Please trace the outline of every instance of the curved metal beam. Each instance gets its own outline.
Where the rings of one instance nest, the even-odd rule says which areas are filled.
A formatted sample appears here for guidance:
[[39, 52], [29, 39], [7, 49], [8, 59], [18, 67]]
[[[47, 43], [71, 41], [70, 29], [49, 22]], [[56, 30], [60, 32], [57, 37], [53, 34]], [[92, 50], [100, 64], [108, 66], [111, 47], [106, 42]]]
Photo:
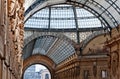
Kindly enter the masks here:
[[[70, 3], [74, 5], [77, 5], [80, 7], [86, 8], [85, 7], [89, 8], [86, 10], [89, 10], [91, 8], [91, 10], [94, 10], [95, 11], [94, 15], [100, 15], [97, 17], [104, 18], [103, 20], [106, 21], [102, 23], [107, 23], [107, 25], [111, 30], [111, 27], [113, 27], [117, 26], [120, 22], [118, 22], [118, 19], [117, 21], [115, 17], [114, 19], [115, 14], [114, 17], [111, 13], [113, 12], [109, 12], [112, 10], [109, 11], [105, 9], [108, 9], [104, 7], [104, 5], [98, 3], [99, 1], [98, 2], [94, 0], [91, 1], [91, 0], [90, 1], [88, 0], [85, 1], [85, 3], [82, 3], [82, 0], [81, 2], [79, 1], [74, 1], [70, 0], [66, 1], [66, 0], [53, 1], [49, 0], [50, 1], [47, 1], [40, 5], [39, 4], [37, 5], [36, 6], [33, 10], [31, 7], [31, 11], [25, 16], [25, 21], [28, 21], [26, 20], [36, 12], [45, 7], [48, 6], [55, 4], [64, 3]], [[112, 2], [115, 3], [111, 5], [111, 4], [110, 3], [110, 1], [104, 1], [107, 2], [109, 4], [110, 4], [109, 8], [110, 6], [115, 5], [114, 6], [113, 8], [117, 10], [116, 11], [119, 15], [120, 13], [119, 9], [120, 11], [120, 9], [117, 4], [115, 4], [117, 2]], [[99, 14], [97, 10], [100, 9], [98, 10], [105, 13], [100, 14], [100, 12]], [[93, 6], [95, 7], [90, 7], [88, 4], [91, 4]], [[81, 5], [79, 6], [78, 3], [79, 4]], [[99, 8], [100, 6], [101, 8], [102, 9]], [[105, 11], [102, 10], [103, 8], [104, 10]], [[90, 11], [91, 13], [93, 12], [91, 11]], [[109, 22], [108, 20], [109, 17]]]

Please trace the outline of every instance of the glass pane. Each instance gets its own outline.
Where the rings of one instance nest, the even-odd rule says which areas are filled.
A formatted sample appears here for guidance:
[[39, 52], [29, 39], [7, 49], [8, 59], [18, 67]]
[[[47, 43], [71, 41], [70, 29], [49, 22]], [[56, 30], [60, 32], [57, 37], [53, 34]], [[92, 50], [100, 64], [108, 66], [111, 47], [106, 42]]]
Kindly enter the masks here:
[[79, 28], [88, 28], [101, 27], [101, 22], [96, 18], [91, 19], [93, 18], [89, 19], [80, 19], [78, 20], [78, 24]]
[[34, 14], [30, 19], [29, 17], [29, 20], [25, 23], [25, 27], [34, 28], [48, 28], [48, 22], [49, 14], [49, 10], [50, 9], [47, 8], [43, 9]]
[[38, 20], [34, 19], [28, 19], [30, 20], [25, 23], [25, 27], [34, 28], [48, 28], [48, 20], [44, 20], [36, 19]]
[[51, 26], [49, 27], [59, 29], [64, 29], [75, 28], [75, 21], [73, 20], [51, 20]]
[[44, 17], [48, 18], [49, 16], [49, 8], [44, 8], [46, 9], [43, 9], [34, 14], [32, 17]]
[[51, 9], [51, 23], [50, 27], [52, 28], [61, 29], [59, 28], [66, 29], [71, 28], [75, 28], [75, 23], [73, 9], [71, 5], [65, 6], [67, 5], [63, 6], [65, 5], [61, 6], [53, 6]]
[[70, 6], [61, 6], [51, 7], [51, 18], [72, 18], [73, 20], [74, 16], [73, 10], [72, 6], [68, 5]]
[[76, 7], [77, 17], [87, 17], [94, 16], [94, 15], [86, 10], [79, 7]]

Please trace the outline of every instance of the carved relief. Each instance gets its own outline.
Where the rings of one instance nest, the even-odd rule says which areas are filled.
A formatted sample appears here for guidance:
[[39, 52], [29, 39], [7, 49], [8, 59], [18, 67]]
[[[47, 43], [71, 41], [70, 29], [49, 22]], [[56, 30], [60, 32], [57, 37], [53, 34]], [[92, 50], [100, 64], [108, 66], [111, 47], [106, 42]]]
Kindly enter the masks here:
[[[23, 15], [24, 13], [23, 0], [8, 0], [8, 11], [9, 15], [8, 13], [9, 21], [9, 30], [10, 38], [9, 36], [10, 40], [10, 43], [11, 47], [10, 45], [11, 54], [10, 61], [12, 68], [10, 67], [12, 69], [12, 73], [14, 73], [14, 75], [15, 75], [17, 79], [19, 78], [20, 79], [20, 75], [22, 72], [21, 73], [22, 65], [21, 57], [22, 53], [23, 42], [24, 28], [24, 23], [23, 25], [24, 17]], [[19, 70], [21, 71], [18, 71]]]
[[[15, 11], [17, 6], [16, 4], [17, 0], [8, 0], [8, 3], [9, 7], [8, 8], [9, 16], [13, 16], [15, 15]], [[15, 18], [16, 17], [14, 17], [14, 18]]]
[[24, 7], [19, 7], [21, 8], [17, 11], [19, 19], [24, 20], [24, 14], [23, 16], [24, 12]]
[[14, 32], [12, 33], [14, 34], [15, 29], [17, 25], [17, 20], [11, 17], [10, 18], [10, 31]]

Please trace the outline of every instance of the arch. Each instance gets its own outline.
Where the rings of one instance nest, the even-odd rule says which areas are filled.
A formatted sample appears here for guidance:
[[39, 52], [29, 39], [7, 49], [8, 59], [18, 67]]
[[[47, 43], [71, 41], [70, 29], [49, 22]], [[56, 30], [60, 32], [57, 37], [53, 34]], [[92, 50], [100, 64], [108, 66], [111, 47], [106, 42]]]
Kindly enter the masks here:
[[86, 38], [86, 40], [85, 40], [81, 43], [82, 45], [81, 44], [82, 47], [80, 48], [84, 49], [87, 44], [91, 41], [93, 40], [91, 39], [93, 39], [101, 35], [102, 35], [106, 34], [107, 36], [107, 32], [103, 31], [99, 31], [95, 32]]
[[83, 42], [83, 46], [81, 47], [82, 51], [82, 54], [85, 55], [93, 54], [93, 55], [97, 54], [95, 55], [102, 54], [107, 54], [109, 51], [103, 47], [106, 46], [104, 44], [108, 38], [109, 41], [110, 37], [109, 34], [105, 34], [104, 32], [99, 32], [97, 35], [97, 33], [90, 36]]
[[75, 42], [64, 35], [62, 34], [49, 32], [39, 33], [37, 32], [33, 34], [24, 40], [24, 47], [31, 41], [41, 36], [46, 36], [47, 35], [54, 36], [60, 39], [68, 41], [68, 42], [74, 46], [76, 43], [77, 42]]
[[[45, 55], [46, 56], [50, 58], [57, 64], [61, 62], [71, 55], [75, 53], [75, 51], [74, 47], [76, 43], [70, 39], [68, 38], [64, 35], [57, 33], [49, 33], [45, 32], [47, 33], [43, 32], [45, 33], [35, 33], [29, 37], [25, 39], [25, 43], [23, 44], [25, 44], [23, 49], [23, 53], [24, 52], [22, 56], [24, 60], [25, 59], [26, 59], [31, 56], [35, 54]], [[38, 45], [39, 41], [35, 41], [40, 39], [38, 38], [42, 36], [45, 36], [47, 35], [56, 37], [54, 41], [52, 42], [51, 42], [50, 46], [46, 44], [46, 45], [50, 47], [46, 49], [48, 50], [43, 50], [42, 52], [41, 48], [40, 50]], [[54, 48], [56, 50], [51, 50]], [[62, 50], [59, 50], [60, 47]], [[34, 46], [37, 45], [37, 47]], [[47, 37], [43, 37], [45, 38]], [[41, 45], [40, 43], [39, 45]]]
[[[89, 11], [99, 18], [104, 24], [105, 22], [105, 26], [106, 24], [110, 29], [114, 27], [119, 25], [120, 21], [119, 17], [120, 18], [119, 13], [120, 15], [120, 7], [116, 4], [120, 2], [116, 0], [114, 3], [112, 0], [108, 1], [108, 0], [101, 1], [99, 0], [95, 0], [97, 1], [91, 0], [78, 1], [66, 0], [56, 0], [58, 1], [50, 0], [46, 0], [48, 1], [39, 2], [38, 5], [36, 4], [31, 5], [26, 11], [25, 20], [25, 21], [36, 12], [41, 9], [47, 6], [50, 6], [51, 5], [63, 3], [75, 5], [83, 8]], [[110, 14], [113, 12], [114, 10], [114, 14]], [[117, 15], [118, 17], [114, 17]], [[117, 7], [117, 11], [116, 9]]]
[[51, 79], [53, 79], [54, 71], [56, 65], [55, 64], [51, 59], [45, 56], [41, 55], [33, 55], [31, 56], [25, 60], [23, 62], [23, 70], [22, 79], [23, 79], [23, 76], [26, 69], [30, 66], [34, 64], [41, 64], [48, 68], [49, 72], [50, 70], [51, 75]]

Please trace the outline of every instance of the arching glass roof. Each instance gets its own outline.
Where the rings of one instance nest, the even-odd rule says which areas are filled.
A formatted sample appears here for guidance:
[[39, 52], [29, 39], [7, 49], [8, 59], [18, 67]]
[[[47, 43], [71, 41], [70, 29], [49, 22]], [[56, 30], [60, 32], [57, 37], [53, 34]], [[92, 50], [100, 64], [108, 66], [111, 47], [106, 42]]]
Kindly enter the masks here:
[[75, 6], [76, 5], [60, 4], [62, 5], [57, 5], [49, 6], [38, 11], [29, 17], [29, 18], [25, 23], [25, 41], [28, 43], [25, 43], [23, 53], [24, 51], [23, 59], [27, 59], [29, 56], [37, 54], [44, 55], [50, 58], [57, 64], [58, 64], [65, 60], [72, 55], [75, 54], [75, 49], [73, 44], [71, 43], [74, 42], [74, 44], [79, 44], [93, 34], [97, 34], [98, 31], [106, 31], [106, 28], [108, 28], [103, 22], [91, 13], [85, 9]]
[[24, 48], [23, 53], [24, 51], [23, 59], [26, 59], [30, 56], [37, 54], [44, 55], [50, 58], [57, 64], [58, 64], [66, 59], [70, 56], [74, 54], [75, 52], [75, 50], [72, 44], [71, 44], [63, 38], [60, 39], [60, 38], [53, 36], [41, 36], [29, 42], [29, 44], [27, 44]]
[[120, 4], [119, 6], [120, 0], [25, 0], [25, 5], [24, 3], [25, 9], [25, 21], [32, 15], [37, 11], [40, 9], [44, 8], [44, 7], [56, 4], [60, 4], [62, 3], [76, 5], [85, 9], [89, 11], [98, 17], [109, 29], [116, 27], [120, 24]]
[[[112, 30], [110, 29], [116, 27], [120, 24], [120, 4], [119, 6], [120, 0], [25, 0], [25, 5], [24, 3], [25, 9], [25, 39], [29, 38], [31, 36], [36, 32], [39, 34], [48, 33], [53, 33], [53, 32], [58, 34], [58, 32], [79, 44], [86, 39], [89, 40], [87, 37], [92, 37], [90, 36], [98, 33], [98, 31], [108, 30]], [[28, 57], [37, 53], [38, 54], [46, 55], [47, 56], [53, 60], [56, 64], [58, 64], [66, 59], [73, 54], [74, 54], [75, 51], [71, 44], [66, 40], [65, 39], [63, 40], [64, 36], [61, 41], [60, 36], [52, 35], [56, 37], [52, 37], [51, 38], [52, 34], [49, 36], [44, 35], [46, 36], [39, 37], [35, 39], [26, 45], [24, 49], [24, 56], [23, 54], [24, 59]], [[62, 3], [64, 5], [53, 5], [56, 4], [60, 4]], [[67, 45], [66, 46], [66, 47], [63, 46]]]
[[29, 28], [30, 30], [30, 28], [35, 29], [37, 28], [38, 30], [40, 27], [40, 30], [47, 30], [51, 31], [52, 30], [71, 31], [84, 31], [80, 29], [87, 28], [83, 30], [85, 30], [89, 29], [90, 30], [97, 28], [104, 28], [103, 24], [102, 24], [98, 18], [97, 18], [92, 14], [86, 10], [82, 8], [73, 6], [74, 5], [55, 5], [53, 6], [46, 7], [46, 8], [39, 11], [29, 18], [25, 24], [25, 29]]

